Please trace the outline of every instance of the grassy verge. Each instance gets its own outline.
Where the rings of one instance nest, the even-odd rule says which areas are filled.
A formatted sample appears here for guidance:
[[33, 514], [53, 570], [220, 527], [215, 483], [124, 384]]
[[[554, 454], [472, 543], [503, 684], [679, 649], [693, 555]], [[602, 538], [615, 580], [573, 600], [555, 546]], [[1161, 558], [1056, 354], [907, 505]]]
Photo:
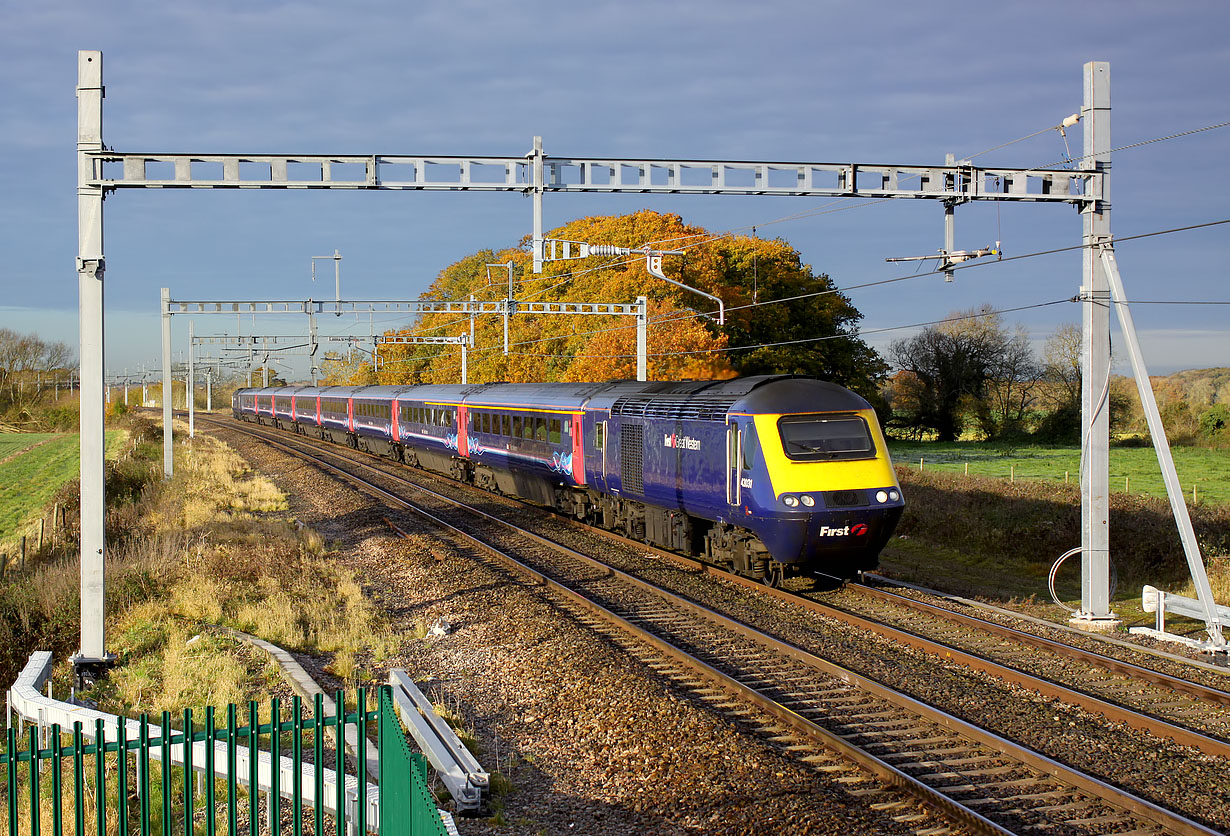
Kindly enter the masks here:
[[131, 714], [256, 700], [267, 705], [277, 674], [261, 656], [236, 648], [234, 640], [209, 631], [214, 624], [249, 632], [290, 650], [314, 654], [328, 660], [330, 672], [348, 684], [368, 684], [370, 667], [398, 649], [399, 642], [377, 609], [366, 600], [360, 582], [339, 563], [318, 534], [287, 517], [285, 498], [269, 480], [249, 472], [241, 458], [217, 441], [200, 435], [191, 446], [178, 449], [175, 478], [143, 512], [148, 532], [130, 545], [131, 562], [147, 565], [157, 574], [157, 586], [148, 597], [130, 604], [111, 621], [110, 649], [119, 654], [120, 664], [93, 696], [103, 705]]
[[[997, 478], [899, 466], [897, 470], [908, 504], [896, 535], [882, 555], [882, 568], [899, 577], [956, 593], [1007, 603], [1041, 603], [1051, 600], [1046, 584], [1050, 566], [1066, 551], [1080, 543], [1079, 486], [1051, 480], [1019, 480], [1013, 483]], [[1140, 587], [1146, 583], [1189, 595], [1188, 569], [1166, 500], [1125, 494], [1111, 495], [1111, 552], [1115, 577], [1115, 611], [1145, 621], [1139, 605]], [[1230, 601], [1230, 511], [1230, 506], [1209, 504], [1192, 508], [1192, 519], [1219, 601]], [[1080, 602], [1080, 557], [1073, 557], [1066, 562], [1057, 577], [1057, 591], [1064, 602]], [[1057, 618], [1067, 616], [1057, 607], [1052, 607]]]
[[[77, 478], [80, 470], [79, 439], [78, 434], [0, 434], [0, 552], [15, 553], [22, 536], [37, 537], [37, 520], [63, 486]], [[128, 430], [120, 428], [106, 432], [107, 455], [113, 462], [120, 455], [129, 437]]]
[[[1080, 446], [1056, 447], [975, 442], [939, 443], [915, 443], [893, 442], [888, 446], [896, 464], [918, 471], [922, 460], [924, 470], [992, 478], [1076, 483], [1079, 479]], [[1230, 503], [1230, 451], [1191, 447], [1173, 447], [1172, 452], [1181, 484], [1189, 501], [1196, 489], [1197, 503]], [[1146, 447], [1112, 447], [1110, 451], [1109, 474], [1111, 491], [1165, 498], [1165, 489], [1154, 449]]]
[[7, 459], [17, 453], [59, 437], [58, 433], [28, 433], [0, 432], [0, 461]]

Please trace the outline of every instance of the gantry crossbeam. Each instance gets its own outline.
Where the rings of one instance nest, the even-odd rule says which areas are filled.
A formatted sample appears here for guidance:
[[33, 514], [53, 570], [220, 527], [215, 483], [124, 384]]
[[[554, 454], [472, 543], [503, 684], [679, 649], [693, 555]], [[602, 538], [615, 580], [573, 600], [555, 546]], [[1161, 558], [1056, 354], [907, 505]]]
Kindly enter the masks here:
[[514, 302], [510, 304], [507, 300], [407, 301], [323, 301], [306, 300], [286, 301], [183, 301], [169, 300], [164, 304], [163, 313], [167, 315], [186, 314], [260, 314], [389, 313], [424, 314], [451, 314], [468, 315], [512, 313], [525, 314], [623, 315], [638, 315], [643, 311], [639, 303]]
[[537, 150], [522, 157], [365, 155], [173, 154], [103, 151], [86, 153], [92, 172], [87, 185], [105, 190], [128, 188], [353, 189], [480, 191], [758, 195], [1063, 202], [1082, 204], [1101, 199], [1101, 171], [1000, 168], [968, 165], [929, 165], [550, 157]]

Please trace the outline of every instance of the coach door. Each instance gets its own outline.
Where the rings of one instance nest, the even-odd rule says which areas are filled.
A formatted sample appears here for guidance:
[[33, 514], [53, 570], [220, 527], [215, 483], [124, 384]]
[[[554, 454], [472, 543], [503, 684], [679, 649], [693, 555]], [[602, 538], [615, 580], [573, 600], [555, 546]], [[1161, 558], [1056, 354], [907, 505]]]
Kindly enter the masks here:
[[725, 461], [727, 501], [730, 506], [737, 506], [741, 504], [740, 462], [741, 458], [742, 433], [737, 423], [732, 421], [727, 424], [726, 452]]

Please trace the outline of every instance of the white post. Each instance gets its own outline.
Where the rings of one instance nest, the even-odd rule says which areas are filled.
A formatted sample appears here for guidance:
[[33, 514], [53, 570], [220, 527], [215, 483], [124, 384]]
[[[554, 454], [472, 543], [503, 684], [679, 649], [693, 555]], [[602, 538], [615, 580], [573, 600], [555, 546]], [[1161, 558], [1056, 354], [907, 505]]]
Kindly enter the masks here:
[[189, 438], [194, 438], [194, 398], [195, 388], [194, 365], [194, 321], [189, 318], [188, 375], [187, 379], [186, 398], [188, 404], [189, 426]]
[[647, 381], [647, 296], [637, 297], [638, 312], [636, 318], [637, 372], [637, 381]]
[[105, 407], [104, 380], [104, 315], [103, 189], [90, 183], [95, 179], [94, 162], [87, 154], [102, 150], [102, 51], [84, 50], [78, 52], [77, 98], [78, 118], [77, 160], [78, 164], [78, 210], [79, 244], [77, 263], [79, 291], [80, 425], [80, 647], [73, 663], [76, 670], [95, 668], [109, 660], [105, 647], [105, 517], [104, 494]]
[[1109, 571], [1109, 461], [1110, 288], [1097, 248], [1110, 237], [1110, 80], [1109, 65], [1103, 61], [1084, 64], [1084, 101], [1081, 113], [1084, 130], [1084, 168], [1097, 167], [1102, 173], [1102, 200], [1083, 209], [1082, 298], [1082, 446], [1085, 451], [1081, 475], [1082, 505], [1082, 607], [1072, 621], [1079, 626], [1111, 626], [1115, 618], [1110, 608]]
[[545, 189], [544, 157], [542, 140], [542, 136], [535, 136], [533, 142], [533, 149], [530, 155], [532, 159], [532, 227], [532, 267], [533, 273], [538, 274], [542, 272], [544, 251], [543, 236], [543, 196]]
[[162, 400], [164, 480], [170, 480], [173, 475], [173, 438], [171, 360], [171, 315], [169, 309], [169, 288], [161, 288], [162, 314]]
[[206, 371], [207, 395], [207, 412], [212, 412], [212, 367], [208, 367]]

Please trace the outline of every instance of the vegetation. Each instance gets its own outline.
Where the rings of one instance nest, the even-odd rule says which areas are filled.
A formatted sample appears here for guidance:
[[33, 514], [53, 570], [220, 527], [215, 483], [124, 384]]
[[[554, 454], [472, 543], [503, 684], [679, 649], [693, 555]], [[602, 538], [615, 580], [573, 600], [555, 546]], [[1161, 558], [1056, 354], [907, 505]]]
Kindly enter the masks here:
[[[25, 572], [10, 571], [0, 578], [0, 681], [11, 682], [31, 651], [48, 648], [62, 658], [77, 650], [79, 634], [79, 487], [76, 478], [69, 478], [47, 501], [62, 507], [65, 526], [59, 538], [46, 538], [41, 551], [34, 542], [29, 547]], [[130, 417], [114, 429], [126, 439], [107, 463], [108, 611], [117, 612], [131, 601], [148, 597], [153, 577], [141, 555], [132, 553], [132, 541], [140, 532], [133, 512], [138, 500], [157, 489], [156, 470], [151, 464], [159, 459], [158, 430], [144, 419]], [[43, 449], [35, 448], [18, 459]], [[45, 514], [50, 508], [35, 509]]]
[[[285, 497], [267, 480], [254, 476], [238, 456], [207, 436], [177, 446], [175, 479], [166, 484], [158, 478], [161, 453], [157, 429], [138, 417], [125, 418], [130, 441], [108, 471], [108, 647], [120, 653], [121, 663], [93, 697], [118, 710], [154, 712], [268, 696], [263, 659], [234, 649], [232, 640], [208, 632], [213, 623], [251, 632], [289, 648], [331, 656], [338, 678], [353, 683], [368, 675], [370, 664], [400, 646], [351, 573], [338, 566], [320, 536], [285, 517]], [[76, 484], [65, 485], [56, 499], [69, 508], [67, 541], [32, 557], [27, 571], [0, 578], [0, 679], [11, 682], [32, 649], [52, 649], [61, 660], [76, 649], [79, 631]]]
[[[28, 525], [32, 518], [36, 522], [42, 510], [63, 487], [79, 475], [79, 436], [75, 434], [0, 434], [0, 553], [14, 552], [22, 534], [37, 536], [37, 531]], [[108, 455], [114, 458], [127, 433], [119, 429], [106, 434]]]
[[[1002, 479], [898, 466], [897, 470], [908, 504], [895, 537], [883, 555], [884, 566], [927, 584], [956, 592], [1002, 599], [1038, 595], [1046, 599], [1046, 579], [1050, 566], [1061, 554], [1080, 543], [1079, 485], [1049, 480], [1022, 480], [1012, 483]], [[1187, 566], [1166, 500], [1114, 492], [1111, 496], [1110, 546], [1118, 581], [1119, 599], [1130, 601], [1138, 597], [1141, 583], [1166, 586], [1177, 591], [1187, 576]], [[1230, 504], [1202, 504], [1192, 508], [1193, 523], [1202, 550], [1219, 585], [1230, 590], [1230, 512]], [[1060, 591], [1068, 599], [1079, 598], [1079, 573], [1075, 564], [1061, 574]]]
[[[961, 442], [953, 443], [892, 441], [889, 452], [898, 466], [919, 470], [921, 459], [925, 470], [989, 478], [1067, 482], [1076, 486], [1079, 480], [1080, 446], [1019, 445], [991, 442]], [[1175, 447], [1172, 452], [1184, 494], [1190, 504], [1195, 487], [1197, 502], [1230, 503], [1230, 452], [1197, 447]], [[1152, 448], [1111, 446], [1109, 475], [1111, 490], [1165, 499], [1166, 494], [1155, 452]]]
[[[73, 429], [64, 422], [75, 418], [75, 410], [46, 409], [48, 402], [58, 401], [57, 394], [72, 394], [64, 391], [76, 370], [72, 349], [66, 343], [48, 343], [32, 334], [22, 334], [6, 328], [0, 328], [0, 423], [11, 429], [19, 429], [48, 431]], [[44, 405], [43, 415], [35, 416], [35, 408]]]
[[[424, 298], [439, 300], [499, 300], [507, 297], [507, 270], [486, 265], [512, 263], [517, 299], [538, 302], [631, 302], [643, 294], [649, 299], [648, 376], [654, 380], [683, 378], [720, 379], [740, 374], [785, 373], [809, 374], [844, 384], [873, 399], [887, 366], [855, 333], [861, 315], [825, 275], [802, 263], [798, 252], [784, 242], [745, 236], [715, 236], [700, 227], [685, 225], [678, 216], [645, 211], [623, 216], [583, 218], [548, 232], [549, 237], [628, 247], [685, 247], [686, 256], [665, 258], [664, 269], [672, 279], [723, 298], [728, 312], [725, 326], [717, 325], [712, 304], [694, 294], [648, 276], [641, 256], [549, 262], [540, 277], [529, 273], [530, 254], [521, 248], [480, 251], [444, 269]], [[470, 381], [588, 380], [635, 377], [635, 324], [625, 317], [563, 317], [519, 315], [510, 319], [510, 355], [503, 355], [503, 322], [498, 316], [475, 318], [476, 348], [468, 353]], [[381, 349], [381, 371], [375, 376], [367, 360], [348, 361], [334, 353], [325, 364], [328, 383], [454, 382], [460, 379], [459, 351], [435, 346], [388, 345]], [[407, 333], [445, 335], [469, 334], [469, 318], [441, 314], [424, 316]]]

